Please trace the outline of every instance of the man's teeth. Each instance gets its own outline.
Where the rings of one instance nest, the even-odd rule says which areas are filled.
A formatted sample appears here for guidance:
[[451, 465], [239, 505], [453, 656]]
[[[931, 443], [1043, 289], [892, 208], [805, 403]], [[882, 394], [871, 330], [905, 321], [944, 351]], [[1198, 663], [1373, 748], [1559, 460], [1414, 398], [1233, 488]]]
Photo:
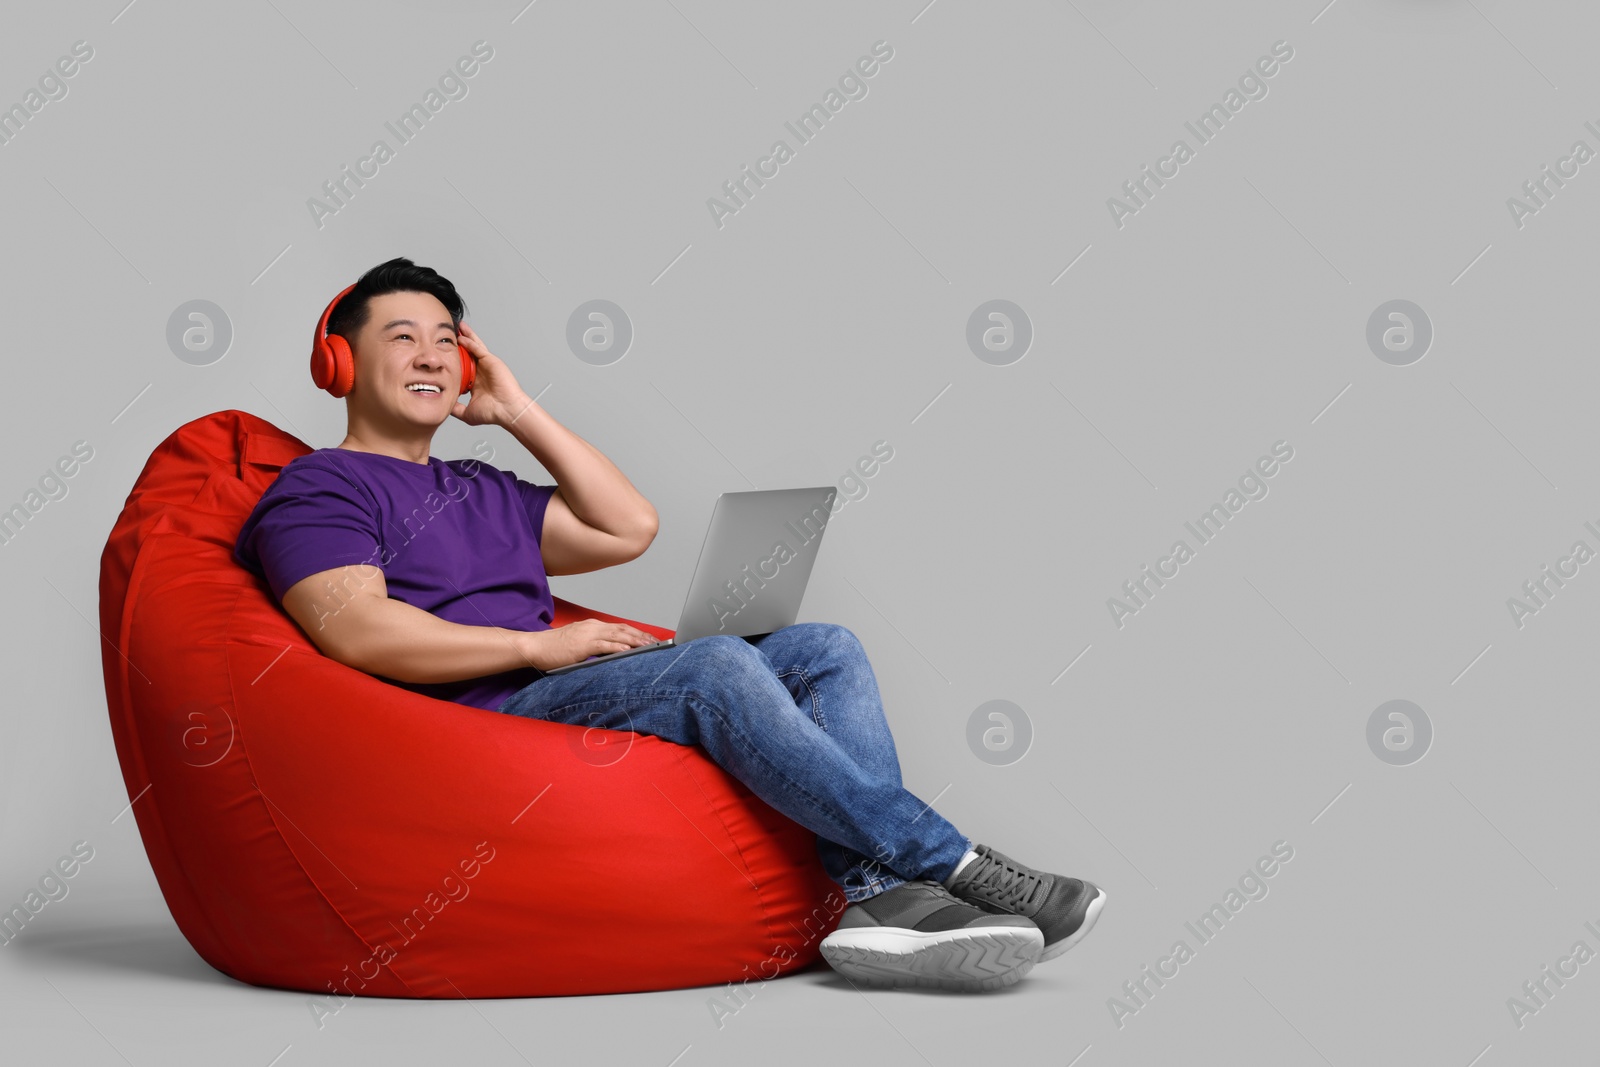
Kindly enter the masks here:
[[408, 390], [421, 392], [438, 393], [441, 391], [438, 386], [426, 384], [413, 384], [406, 387]]

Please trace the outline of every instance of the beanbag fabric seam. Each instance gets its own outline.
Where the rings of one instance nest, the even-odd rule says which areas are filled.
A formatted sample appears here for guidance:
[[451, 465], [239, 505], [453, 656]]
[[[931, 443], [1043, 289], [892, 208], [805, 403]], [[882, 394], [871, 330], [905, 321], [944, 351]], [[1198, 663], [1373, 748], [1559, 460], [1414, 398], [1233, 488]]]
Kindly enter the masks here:
[[[717, 818], [727, 838], [732, 844], [739, 856], [741, 872], [755, 888], [763, 919], [766, 924], [770, 938], [775, 928], [769, 902], [760, 882], [754, 877], [754, 873], [742, 846], [733, 833], [721, 808], [706, 791], [699, 775], [692, 772], [696, 769], [690, 764], [687, 751], [679, 751], [677, 755], [680, 765], [693, 779], [708, 808]], [[686, 746], [676, 746], [682, 750]]]
[[[250, 756], [248, 738], [242, 721], [235, 724], [234, 743], [239, 746], [255, 793], [280, 842], [310, 887], [359, 943], [371, 953], [376, 954], [376, 949], [365, 935], [352, 924], [342, 908], [331, 899], [302, 859], [292, 840], [282, 829], [275, 811], [276, 805], [268, 799], [260, 784], [255, 763]], [[226, 651], [230, 707], [239, 708], [236, 684], [236, 647], [230, 646]], [[396, 969], [391, 969], [391, 974], [410, 992], [411, 987]], [[290, 646], [283, 655], [306, 654]], [[237, 614], [239, 603], [243, 600], [242, 592], [229, 616]]]

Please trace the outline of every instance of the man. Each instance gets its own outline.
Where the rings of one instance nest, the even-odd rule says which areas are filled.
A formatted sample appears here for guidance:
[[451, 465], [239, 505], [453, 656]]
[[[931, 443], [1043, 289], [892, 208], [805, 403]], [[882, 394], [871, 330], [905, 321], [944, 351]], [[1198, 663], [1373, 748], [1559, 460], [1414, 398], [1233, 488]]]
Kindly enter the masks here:
[[[555, 628], [548, 576], [587, 572], [636, 559], [657, 532], [657, 512], [613, 463], [530, 399], [509, 369], [462, 320], [465, 306], [451, 283], [432, 270], [398, 257], [369, 271], [325, 312], [312, 365], [317, 383], [347, 398], [347, 433], [341, 444], [294, 459], [269, 487], [239, 533], [235, 558], [262, 578], [325, 655], [409, 689], [506, 714], [651, 734], [679, 744], [695, 744], [775, 809], [817, 833], [820, 860], [849, 902], [821, 952], [843, 974], [870, 984], [985, 990], [1006, 986], [1080, 940], [1094, 924], [1106, 895], [1087, 881], [1036, 871], [968, 838], [905, 788], [872, 670], [854, 633], [836, 624], [801, 622], [756, 639], [716, 635], [554, 676], [543, 671], [657, 640], [636, 627], [590, 619]], [[448, 417], [506, 428], [556, 480], [544, 487], [477, 461], [440, 461], [429, 454], [434, 433]], [[464, 376], [471, 376], [470, 402], [459, 401]]]

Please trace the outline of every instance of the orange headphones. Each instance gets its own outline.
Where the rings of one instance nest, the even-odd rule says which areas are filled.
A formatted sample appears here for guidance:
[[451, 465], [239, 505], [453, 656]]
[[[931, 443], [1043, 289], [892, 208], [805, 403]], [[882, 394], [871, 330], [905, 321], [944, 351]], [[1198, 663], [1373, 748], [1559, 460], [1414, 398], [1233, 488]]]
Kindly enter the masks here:
[[[316, 327], [310, 361], [310, 369], [315, 384], [335, 397], [342, 397], [348, 394], [353, 385], [354, 375], [353, 357], [347, 340], [339, 335], [330, 335], [326, 332], [329, 318], [337, 305], [356, 285], [352, 284], [339, 293], [329, 304], [322, 314]], [[458, 342], [461, 361], [461, 378], [460, 393], [469, 393], [475, 380], [476, 363], [469, 351]]]

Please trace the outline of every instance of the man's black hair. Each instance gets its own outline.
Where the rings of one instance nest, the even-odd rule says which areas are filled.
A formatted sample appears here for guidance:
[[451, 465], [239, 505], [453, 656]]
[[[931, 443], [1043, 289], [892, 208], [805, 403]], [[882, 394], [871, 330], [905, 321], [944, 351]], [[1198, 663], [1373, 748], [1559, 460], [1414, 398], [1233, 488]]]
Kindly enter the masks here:
[[367, 323], [369, 316], [369, 302], [372, 297], [403, 291], [421, 291], [435, 296], [450, 314], [452, 326], [458, 329], [464, 315], [465, 305], [453, 284], [431, 268], [417, 265], [407, 258], [397, 257], [370, 269], [362, 275], [352, 290], [341, 300], [329, 319], [327, 333], [341, 335], [354, 346], [354, 338]]

